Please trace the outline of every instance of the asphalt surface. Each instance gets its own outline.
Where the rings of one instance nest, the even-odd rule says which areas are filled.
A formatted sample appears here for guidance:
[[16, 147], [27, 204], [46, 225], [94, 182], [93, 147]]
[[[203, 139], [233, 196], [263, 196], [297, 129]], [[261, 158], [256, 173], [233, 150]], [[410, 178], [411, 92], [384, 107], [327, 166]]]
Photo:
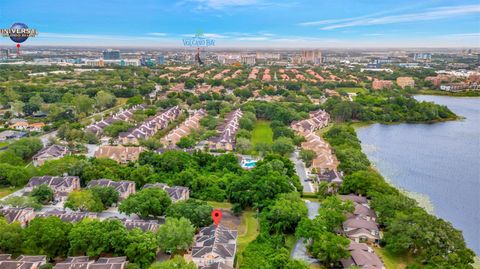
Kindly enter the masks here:
[[313, 186], [312, 186], [310, 181], [306, 181], [308, 178], [305, 166], [303, 162], [299, 157], [299, 152], [297, 149], [292, 155], [290, 159], [295, 164], [295, 168], [298, 176], [299, 176], [301, 183], [303, 187], [303, 192], [314, 192]]
[[[303, 241], [305, 239], [301, 238], [296, 243], [292, 251], [291, 256], [292, 259], [302, 260], [306, 262], [307, 264], [311, 264], [318, 263], [318, 260], [308, 255], [306, 248], [306, 247]], [[308, 217], [311, 219], [315, 218], [318, 214], [318, 210], [320, 206], [320, 203], [316, 202], [311, 202], [307, 200], [305, 202], [307, 206], [308, 210]]]

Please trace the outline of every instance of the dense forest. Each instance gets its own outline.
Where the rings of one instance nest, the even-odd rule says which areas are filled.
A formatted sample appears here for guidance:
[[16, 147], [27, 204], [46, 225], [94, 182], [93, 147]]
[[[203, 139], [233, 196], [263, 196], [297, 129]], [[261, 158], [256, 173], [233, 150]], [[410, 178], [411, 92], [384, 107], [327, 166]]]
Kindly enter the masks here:
[[331, 114], [332, 118], [338, 121], [357, 121], [397, 122], [428, 122], [452, 119], [456, 118], [455, 114], [445, 106], [438, 105], [430, 102], [419, 102], [407, 93], [388, 90], [364, 93], [360, 93], [355, 97], [353, 101], [346, 101], [339, 98], [329, 98], [323, 106]]

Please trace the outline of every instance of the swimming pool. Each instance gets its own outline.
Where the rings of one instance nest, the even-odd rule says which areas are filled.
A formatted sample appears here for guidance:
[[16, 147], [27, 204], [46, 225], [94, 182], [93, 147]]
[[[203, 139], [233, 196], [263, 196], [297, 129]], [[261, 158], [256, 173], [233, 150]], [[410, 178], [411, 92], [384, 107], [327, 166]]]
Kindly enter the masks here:
[[256, 160], [248, 159], [244, 159], [242, 162], [242, 167], [245, 168], [251, 169], [251, 168], [255, 167], [257, 162]]

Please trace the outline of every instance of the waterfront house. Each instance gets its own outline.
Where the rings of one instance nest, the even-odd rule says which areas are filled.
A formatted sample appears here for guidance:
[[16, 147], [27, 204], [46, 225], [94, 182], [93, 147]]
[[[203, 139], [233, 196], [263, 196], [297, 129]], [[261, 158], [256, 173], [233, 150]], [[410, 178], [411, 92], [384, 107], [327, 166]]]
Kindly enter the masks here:
[[373, 221], [375, 222], [377, 217], [375, 211], [371, 209], [368, 205], [360, 204], [355, 204], [355, 208], [353, 214], [349, 214], [349, 218], [352, 216], [357, 216], [355, 217], [361, 218], [368, 221]]
[[344, 200], [342, 201], [347, 201], [347, 200], [351, 201], [355, 204], [359, 204], [368, 205], [368, 200], [366, 197], [353, 194], [350, 194], [346, 195], [340, 195], [340, 199]]
[[344, 221], [342, 225], [344, 234], [352, 240], [356, 242], [362, 242], [377, 243], [380, 239], [379, 229], [377, 223], [374, 221], [369, 221], [361, 217], [353, 216]]
[[324, 169], [320, 171], [317, 176], [317, 181], [320, 182], [335, 183], [333, 184], [341, 185], [343, 181], [343, 177], [342, 176], [337, 170], [331, 169]]
[[357, 243], [352, 241], [350, 244], [348, 249], [350, 253], [350, 258], [342, 259], [341, 261], [343, 268], [351, 268], [354, 266], [358, 266], [359, 268], [378, 269], [386, 269], [385, 265], [384, 265], [380, 259], [373, 250], [367, 245], [363, 243]]

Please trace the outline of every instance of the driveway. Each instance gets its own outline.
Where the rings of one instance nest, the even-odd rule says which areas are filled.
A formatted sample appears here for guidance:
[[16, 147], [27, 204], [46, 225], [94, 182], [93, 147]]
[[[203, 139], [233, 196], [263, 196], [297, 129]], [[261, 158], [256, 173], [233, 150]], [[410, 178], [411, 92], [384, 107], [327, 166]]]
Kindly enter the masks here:
[[49, 145], [49, 139], [51, 138], [55, 138], [57, 136], [57, 132], [56, 130], [42, 135], [39, 137], [42, 142], [43, 146], [45, 147]]
[[299, 157], [299, 151], [295, 150], [290, 159], [294, 163], [297, 175], [299, 176], [301, 184], [302, 184], [303, 188], [303, 192], [307, 192], [311, 193], [314, 192], [313, 186], [312, 185], [310, 181], [306, 181], [306, 179], [308, 179], [306, 170], [305, 166], [303, 162]]
[[[305, 239], [301, 238], [296, 243], [292, 251], [291, 255], [291, 259], [304, 260], [307, 264], [311, 264], [318, 263], [318, 260], [308, 255], [306, 248], [306, 247], [303, 241]], [[314, 219], [318, 214], [318, 210], [320, 206], [320, 203], [316, 202], [311, 202], [307, 200], [305, 202], [307, 206], [308, 210], [308, 215], [309, 219]]]
[[93, 144], [87, 144], [86, 147], [87, 147], [87, 151], [86, 156], [89, 157], [94, 157], [95, 152], [96, 152], [99, 147], [99, 145]]

